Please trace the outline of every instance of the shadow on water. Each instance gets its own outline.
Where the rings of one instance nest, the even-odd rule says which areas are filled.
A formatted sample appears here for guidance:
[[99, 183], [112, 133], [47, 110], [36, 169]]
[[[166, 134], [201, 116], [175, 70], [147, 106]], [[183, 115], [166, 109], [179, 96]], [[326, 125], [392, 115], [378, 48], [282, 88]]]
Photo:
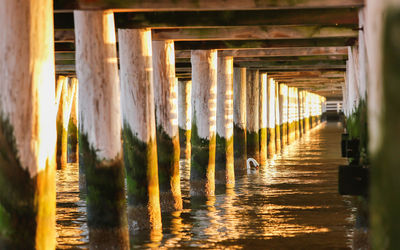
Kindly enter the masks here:
[[[324, 123], [306, 134], [299, 140], [283, 148], [281, 153], [268, 161], [268, 165], [258, 170], [237, 174], [235, 189], [218, 188], [216, 196], [207, 198], [189, 197], [190, 162], [181, 160], [181, 182], [183, 198], [183, 210], [170, 213], [163, 213], [163, 232], [137, 232], [131, 236], [131, 248], [226, 248], [273, 249], [314, 248], [313, 249], [351, 248], [353, 239], [356, 209], [353, 198], [337, 195], [337, 166], [347, 161], [340, 157], [340, 135], [342, 131], [340, 123]], [[84, 198], [80, 197], [78, 167], [72, 164], [57, 173], [57, 240], [58, 248], [88, 248], [88, 230], [86, 225], [85, 204]]]

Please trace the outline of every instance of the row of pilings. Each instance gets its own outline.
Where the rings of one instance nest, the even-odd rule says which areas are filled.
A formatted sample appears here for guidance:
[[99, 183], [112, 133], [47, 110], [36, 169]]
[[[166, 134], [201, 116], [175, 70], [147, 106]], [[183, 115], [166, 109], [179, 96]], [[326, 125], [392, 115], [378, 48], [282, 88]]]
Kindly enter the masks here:
[[[84, 175], [87, 194], [87, 211], [90, 242], [103, 242], [113, 247], [129, 248], [128, 230], [146, 229], [161, 230], [161, 212], [182, 209], [179, 169], [180, 150], [191, 157], [190, 196], [212, 196], [215, 192], [215, 183], [225, 184], [229, 188], [234, 187], [235, 169], [246, 169], [245, 160], [250, 157], [265, 165], [267, 159], [320, 122], [324, 97], [276, 82], [265, 73], [253, 69], [233, 68], [233, 57], [219, 57], [217, 50], [198, 50], [191, 53], [192, 81], [176, 81], [175, 72], [174, 41], [152, 41], [150, 29], [118, 29], [119, 56], [116, 47], [116, 36], [113, 13], [106, 11], [74, 11], [77, 79], [60, 76], [54, 85], [54, 47], [49, 4], [37, 8], [44, 12], [37, 20], [26, 19], [27, 24], [34, 22], [35, 39], [29, 37], [30, 32], [9, 35], [4, 44], [13, 44], [10, 54], [22, 56], [17, 66], [7, 53], [3, 56], [8, 63], [3, 65], [2, 75], [8, 77], [0, 90], [0, 151], [0, 182], [2, 190], [12, 190], [1, 195], [0, 218], [1, 246], [8, 248], [22, 248], [53, 249], [55, 244], [55, 166], [64, 167], [70, 151], [71, 162], [79, 158], [80, 172]], [[23, 66], [31, 67], [32, 75], [20, 73]], [[12, 31], [19, 30], [20, 23], [11, 21]], [[8, 3], [6, 10], [19, 9], [12, 3]], [[16, 20], [14, 15], [2, 12], [10, 20]], [[76, 137], [79, 142], [79, 156], [76, 155]], [[118, 71], [118, 56], [120, 60], [120, 71]], [[127, 195], [124, 185], [126, 179]]]

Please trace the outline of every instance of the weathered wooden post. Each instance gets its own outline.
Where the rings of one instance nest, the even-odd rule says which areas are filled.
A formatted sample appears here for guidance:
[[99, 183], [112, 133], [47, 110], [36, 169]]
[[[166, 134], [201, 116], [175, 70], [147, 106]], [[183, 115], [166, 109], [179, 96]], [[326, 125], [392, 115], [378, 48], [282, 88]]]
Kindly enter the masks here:
[[304, 91], [303, 93], [303, 97], [304, 115], [304, 132], [305, 132], [309, 131], [310, 127], [310, 94], [308, 91]]
[[69, 78], [64, 76], [58, 76], [57, 81], [57, 91], [59, 96], [57, 104], [57, 122], [56, 120], [57, 128], [57, 168], [60, 169], [65, 167], [67, 163], [67, 138], [68, 122], [67, 118], [68, 106], [68, 86]]
[[171, 39], [167, 41], [153, 41], [152, 45], [153, 55], [154, 85], [155, 107], [157, 146], [158, 169], [160, 192], [160, 203], [162, 211], [170, 211], [182, 209], [182, 199], [181, 195], [179, 167], [180, 151], [178, 124], [178, 84], [175, 75], [175, 56], [174, 43]]
[[192, 149], [190, 182], [190, 192], [191, 196], [213, 196], [215, 192], [215, 158], [216, 136], [216, 118], [217, 72], [217, 50], [193, 50], [191, 53], [192, 75], [192, 134], [191, 139]]
[[299, 106], [299, 122], [300, 136], [303, 136], [304, 132], [304, 120], [305, 116], [304, 99], [304, 91], [302, 90], [298, 92]]
[[161, 217], [157, 155], [153, 79], [152, 46], [151, 33], [151, 29], [118, 29], [121, 85], [122, 126], [123, 138], [124, 160], [127, 178], [128, 202], [128, 220], [130, 224], [130, 230], [137, 229], [148, 229], [157, 230], [161, 228]]
[[286, 145], [287, 145], [288, 139], [287, 140], [288, 130], [287, 126], [288, 120], [288, 90], [287, 85], [283, 84], [279, 84], [279, 98], [280, 126], [281, 145], [282, 147]]
[[369, 58], [369, 80], [368, 105], [370, 149], [372, 162], [371, 175], [371, 201], [370, 208], [372, 249], [400, 249], [400, 238], [398, 233], [400, 229], [400, 200], [400, 184], [399, 180], [400, 168], [399, 148], [400, 144], [400, 100], [399, 96], [400, 92], [399, 84], [400, 76], [400, 46], [398, 37], [400, 33], [400, 6], [398, 1], [367, 1], [367, 24], [366, 28], [367, 46]]
[[226, 185], [226, 187], [230, 188], [234, 187], [235, 180], [234, 167], [233, 122], [233, 57], [219, 56], [218, 54], [217, 77], [217, 113], [216, 120], [217, 118], [216, 130], [217, 134], [216, 139], [216, 158], [215, 168], [216, 170], [215, 175], [217, 184], [221, 183]]
[[235, 161], [234, 160], [235, 170], [246, 169], [247, 151], [247, 144], [246, 127], [247, 123], [246, 116], [246, 68], [234, 68], [234, 74], [233, 91], [234, 96], [233, 100], [234, 106], [234, 114], [233, 118], [234, 126], [234, 155]]
[[55, 203], [56, 135], [55, 80], [53, 25], [53, 3], [49, 0], [26, 1], [2, 0], [0, 4], [0, 54], [1, 58], [0, 75], [1, 80], [0, 89], [0, 218], [0, 245], [2, 249], [54, 249], [56, 245], [55, 218]]
[[294, 113], [295, 127], [294, 125], [295, 133], [295, 139], [299, 139], [301, 135], [300, 132], [300, 114], [299, 97], [299, 92], [298, 88], [294, 88]]
[[277, 81], [275, 84], [275, 136], [276, 144], [275, 142], [276, 148], [276, 153], [280, 152], [282, 148], [281, 141], [281, 126], [280, 107], [280, 96], [279, 92], [280, 88], [279, 85], [280, 85]]
[[187, 159], [185, 160], [190, 160], [191, 154], [191, 125], [192, 127], [191, 120], [191, 96], [192, 80], [178, 80], [178, 112], [179, 110], [178, 117], [179, 131], [180, 153], [180, 158]]
[[70, 114], [68, 126], [68, 147], [67, 152], [68, 158], [68, 162], [77, 162], [79, 157], [78, 138], [78, 90], [79, 86], [78, 85], [78, 81], [76, 78], [72, 78], [71, 81], [71, 90], [75, 90], [70, 92], [72, 100], [70, 104], [71, 105], [70, 110]]
[[247, 133], [247, 156], [253, 158], [259, 162], [260, 160], [260, 154], [259, 131], [259, 74], [259, 70], [247, 70], [246, 79], [247, 77], [246, 92], [246, 99]]
[[293, 87], [289, 87], [288, 90], [288, 126], [287, 124], [288, 130], [288, 144], [290, 144], [294, 142], [295, 138], [295, 122], [294, 115], [295, 117], [294, 102], [294, 89]]
[[123, 248], [129, 245], [127, 222], [125, 206], [124, 173], [122, 158], [121, 137], [120, 88], [118, 73], [118, 66], [113, 11], [74, 11], [75, 34], [76, 44], [76, 71], [79, 82], [84, 83], [80, 85], [79, 92], [79, 163], [86, 176], [87, 198], [87, 209], [90, 243], [93, 247], [99, 242], [105, 243], [109, 248], [111, 245]]
[[276, 121], [275, 116], [275, 83], [274, 79], [270, 78], [268, 78], [267, 95], [267, 99], [268, 103], [267, 107], [268, 111], [268, 130], [267, 134], [268, 152], [268, 158], [272, 158], [275, 153], [275, 125]]
[[261, 166], [265, 166], [267, 162], [267, 81], [268, 81], [266, 73], [262, 73], [264, 74], [261, 74], [259, 84], [260, 84], [259, 95], [259, 106], [260, 126], [259, 132], [260, 144], [260, 164]]

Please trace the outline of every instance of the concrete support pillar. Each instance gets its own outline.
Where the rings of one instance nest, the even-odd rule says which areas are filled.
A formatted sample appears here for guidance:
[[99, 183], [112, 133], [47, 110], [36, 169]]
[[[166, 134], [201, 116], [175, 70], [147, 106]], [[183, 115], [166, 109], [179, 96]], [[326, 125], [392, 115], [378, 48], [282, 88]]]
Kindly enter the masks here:
[[300, 113], [299, 106], [299, 92], [298, 88], [294, 88], [294, 109], [295, 114], [294, 118], [295, 126], [295, 139], [299, 139], [301, 135], [300, 134], [300, 116], [299, 111]]
[[301, 137], [304, 133], [304, 120], [305, 116], [304, 97], [304, 90], [303, 92], [302, 90], [298, 92], [298, 96], [299, 114], [299, 129], [300, 135]]
[[190, 194], [193, 196], [213, 196], [215, 192], [215, 158], [216, 136], [216, 122], [217, 66], [217, 50], [195, 50], [191, 52], [192, 76], [192, 128], [191, 145], [192, 143], [191, 173], [190, 180], [191, 178]]
[[68, 126], [68, 148], [67, 152], [68, 158], [68, 162], [74, 163], [79, 161], [78, 160], [79, 156], [78, 137], [78, 89], [79, 91], [78, 80], [75, 78], [71, 78], [71, 90], [69, 95], [72, 100], [70, 100], [70, 114]]
[[276, 121], [275, 116], [275, 83], [274, 79], [270, 78], [268, 78], [267, 93], [267, 98], [268, 106], [267, 104], [268, 113], [267, 111], [268, 119], [267, 126], [268, 124], [267, 133], [267, 144], [268, 158], [272, 158], [275, 153], [275, 125]]
[[163, 212], [168, 211], [178, 210], [182, 209], [182, 201], [180, 183], [179, 161], [180, 157], [180, 150], [178, 124], [178, 84], [175, 75], [175, 59], [174, 42], [171, 40], [167, 41], [152, 41], [153, 60], [155, 109], [156, 126], [157, 148], [158, 169], [160, 193], [160, 204]]
[[280, 96], [279, 91], [280, 89], [279, 85], [280, 85], [277, 81], [275, 84], [275, 136], [276, 144], [275, 142], [276, 148], [276, 153], [280, 152], [282, 147], [281, 142], [281, 126], [280, 107]]
[[74, 15], [76, 46], [76, 71], [79, 82], [83, 83], [79, 90], [79, 143], [80, 165], [86, 177], [87, 197], [87, 209], [90, 243], [93, 247], [99, 242], [110, 242], [107, 244], [117, 244], [122, 248], [129, 244], [127, 222], [125, 209], [124, 172], [122, 159], [121, 136], [120, 92], [114, 23], [114, 14], [110, 11], [74, 11]]
[[48, 0], [26, 1], [2, 0], [0, 4], [0, 54], [1, 58], [0, 75], [1, 80], [0, 89], [0, 218], [0, 245], [2, 249], [54, 249], [56, 245], [55, 218], [55, 202], [56, 132], [55, 82], [53, 24], [53, 2]]
[[287, 85], [283, 84], [279, 84], [279, 97], [280, 95], [279, 102], [280, 121], [281, 145], [283, 146], [287, 145], [288, 139], [288, 126], [287, 128], [288, 122], [288, 89]]
[[68, 122], [67, 118], [68, 108], [68, 86], [69, 78], [64, 76], [58, 76], [57, 81], [57, 93], [56, 93], [59, 97], [57, 96], [58, 101], [57, 104], [57, 118], [56, 122], [57, 130], [57, 168], [60, 169], [65, 168], [67, 161], [67, 138]]
[[247, 123], [246, 112], [246, 68], [234, 68], [234, 77], [233, 88], [234, 96], [233, 101], [234, 109], [233, 113], [234, 135], [234, 147], [235, 169], [246, 169], [247, 151], [247, 144], [246, 127]]
[[259, 131], [259, 74], [259, 70], [247, 70], [246, 78], [247, 82], [246, 87], [246, 99], [247, 133], [247, 156], [255, 159], [259, 162], [260, 160], [259, 155], [260, 157]]
[[259, 104], [260, 130], [259, 128], [260, 146], [260, 162], [259, 162], [261, 166], [265, 166], [267, 162], [267, 107], [267, 86], [268, 80], [267, 75], [268, 74], [264, 73], [260, 75], [260, 80], [259, 82], [260, 86], [259, 93], [260, 97]]
[[[130, 224], [136, 224], [138, 229], [148, 229], [159, 230], [161, 227], [161, 216], [159, 194], [159, 186], [157, 153], [155, 119], [155, 113], [153, 79], [152, 46], [151, 33], [151, 29], [118, 29], [121, 85], [122, 127], [123, 138], [124, 158], [127, 179], [128, 201], [128, 219]], [[166, 72], [167, 79], [162, 79], [168, 81], [170, 72]], [[162, 87], [166, 88], [170, 87], [168, 82]], [[168, 97], [170, 93], [164, 95], [164, 99]], [[166, 132], [171, 133], [172, 129]], [[168, 127], [165, 123], [163, 126]]]
[[216, 139], [216, 161], [215, 165], [216, 171], [215, 175], [216, 177], [216, 183], [226, 184], [226, 186], [230, 188], [234, 187], [235, 180], [234, 169], [234, 156], [233, 133], [233, 57], [228, 57], [218, 56], [217, 75], [217, 113], [216, 120], [217, 118], [216, 130], [217, 134]]
[[190, 160], [191, 154], [191, 128], [192, 124], [191, 119], [192, 114], [191, 111], [191, 98], [192, 80], [178, 80], [178, 112], [179, 110], [178, 117], [179, 131], [180, 153], [180, 158], [187, 159], [185, 160]]

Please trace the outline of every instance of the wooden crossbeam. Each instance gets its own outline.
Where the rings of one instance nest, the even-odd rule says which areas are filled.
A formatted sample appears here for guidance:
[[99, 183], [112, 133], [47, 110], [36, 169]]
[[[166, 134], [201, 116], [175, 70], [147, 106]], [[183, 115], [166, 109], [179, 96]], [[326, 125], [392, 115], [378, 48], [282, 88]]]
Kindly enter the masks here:
[[218, 49], [238, 49], [261, 48], [272, 48], [295, 47], [324, 47], [347, 46], [353, 46], [356, 40], [355, 38], [345, 38], [325, 38], [303, 39], [285, 39], [263, 40], [238, 40], [226, 41], [222, 40], [210, 41], [181, 41], [175, 42], [175, 49], [180, 50], [195, 50]]
[[261, 9], [285, 9], [290, 8], [294, 9], [303, 8], [318, 8], [335, 7], [361, 7], [365, 3], [361, 0], [301, 0], [297, 1], [289, 0], [261, 0], [257, 1], [251, 0], [231, 0], [228, 2], [225, 0], [199, 0], [195, 1], [191, 0], [178, 0], [174, 1], [170, 0], [126, 0], [122, 1], [108, 0], [54, 0], [54, 6], [55, 10], [62, 11], [74, 9], [113, 9], [117, 11], [173, 11], [194, 10], [198, 11], [211, 10], [239, 10], [244, 9], [248, 10]]
[[[293, 25], [289, 26], [285, 25], [274, 25], [270, 26], [253, 26], [235, 27], [213, 28], [192, 28], [170, 29], [152, 29], [152, 40], [159, 40], [189, 41], [200, 40], [240, 40], [263, 39], [293, 39], [316, 38], [341, 37], [352, 37], [354, 38], [358, 36], [358, 31], [352, 26], [347, 25], [343, 26], [297, 25]], [[56, 42], [74, 42], [75, 38], [74, 31], [73, 29], [56, 29], [54, 37]]]
[[247, 67], [251, 68], [258, 67], [262, 68], [265, 67], [269, 67], [274, 66], [278, 67], [293, 66], [346, 66], [346, 61], [344, 60], [332, 60], [328, 61], [324, 60], [317, 60], [315, 61], [255, 61], [241, 62], [237, 62], [236, 61], [235, 66], [240, 67]]
[[[241, 57], [272, 57], [297, 56], [302, 56], [325, 55], [340, 55], [347, 56], [348, 52], [348, 48], [343, 46], [342, 47], [302, 47], [280, 48], [273, 48], [251, 49], [242, 49], [228, 50], [224, 50], [218, 51], [219, 55], [226, 56], [232, 56], [236, 58]], [[191, 54], [191, 50], [176, 50], [175, 52], [176, 58], [190, 58]]]
[[316, 38], [341, 37], [358, 37], [358, 32], [352, 25], [342, 26], [301, 25], [272, 25], [270, 26], [255, 26], [212, 28], [192, 28], [170, 29], [156, 29], [152, 31], [152, 40], [169, 40], [180, 41], [203, 40], [240, 40], [263, 39], [293, 39]]
[[[181, 41], [175, 42], [175, 50], [194, 50], [217, 49], [239, 49], [262, 48], [277, 48], [300, 47], [330, 47], [351, 46], [355, 44], [356, 38], [338, 37], [340, 38], [324, 38], [302, 39], [284, 39], [262, 40], [235, 40], [227, 41], [223, 40], [209, 41]], [[61, 52], [75, 51], [75, 47], [74, 43], [67, 42], [65, 43], [55, 43], [55, 50]]]
[[[183, 27], [192, 28], [196, 27], [211, 28], [229, 26], [244, 26], [277, 25], [319, 25], [323, 26], [340, 25], [348, 25], [356, 29], [358, 25], [358, 10], [354, 8], [324, 8], [317, 9], [305, 9], [297, 10], [293, 9], [275, 10], [256, 10], [250, 11], [246, 10], [230, 11], [205, 11], [167, 12], [123, 12], [114, 14], [116, 28], [179, 28]], [[54, 18], [54, 25], [55, 29], [74, 29], [74, 24], [73, 13], [55, 13]]]

